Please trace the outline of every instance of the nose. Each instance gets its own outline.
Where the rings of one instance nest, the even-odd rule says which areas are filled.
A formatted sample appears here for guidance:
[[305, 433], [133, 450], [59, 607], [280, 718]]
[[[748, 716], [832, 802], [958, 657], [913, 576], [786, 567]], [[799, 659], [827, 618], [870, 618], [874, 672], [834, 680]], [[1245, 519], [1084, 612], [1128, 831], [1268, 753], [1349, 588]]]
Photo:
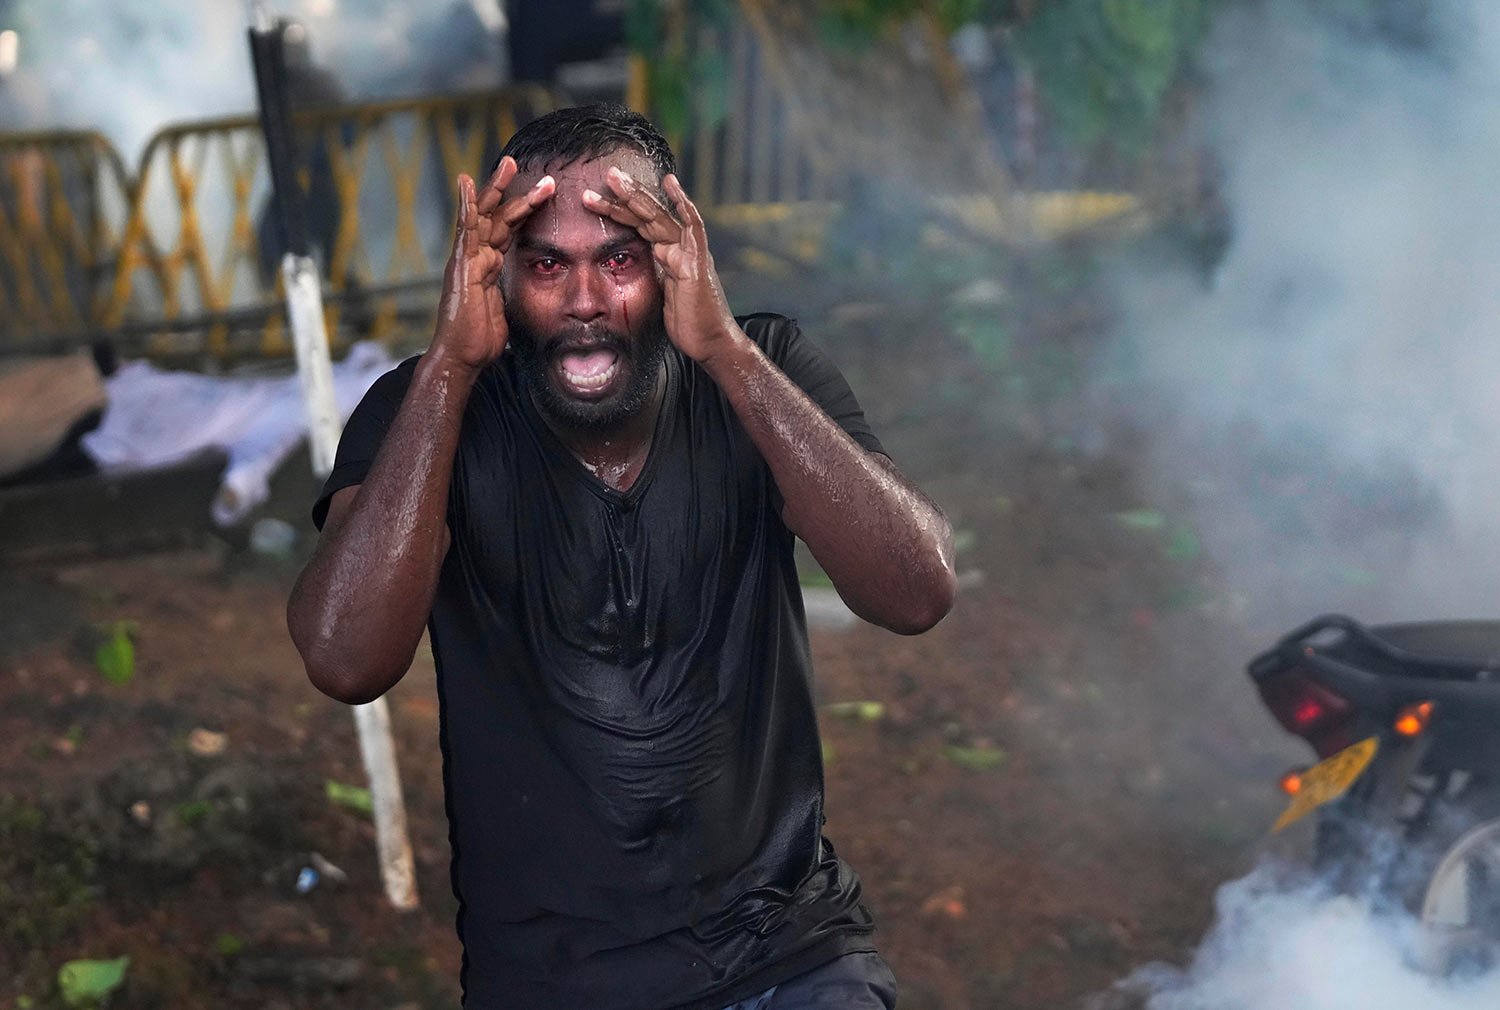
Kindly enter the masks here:
[[604, 284], [604, 279], [597, 271], [590, 269], [575, 269], [570, 271], [566, 282], [565, 297], [565, 310], [569, 319], [584, 323], [592, 322], [608, 315], [610, 306]]

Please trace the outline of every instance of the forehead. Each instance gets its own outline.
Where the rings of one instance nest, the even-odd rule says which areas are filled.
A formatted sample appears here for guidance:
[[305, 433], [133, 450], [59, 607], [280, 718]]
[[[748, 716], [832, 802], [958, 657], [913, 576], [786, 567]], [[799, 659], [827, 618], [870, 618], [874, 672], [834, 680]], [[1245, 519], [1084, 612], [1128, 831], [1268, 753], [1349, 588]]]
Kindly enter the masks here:
[[587, 159], [580, 159], [560, 165], [555, 164], [532, 170], [521, 170], [504, 192], [507, 199], [524, 194], [544, 175], [551, 174], [556, 182], [556, 194], [568, 202], [580, 201], [583, 190], [590, 189], [605, 195], [613, 195], [605, 180], [609, 168], [617, 167], [635, 179], [659, 185], [660, 181], [655, 167], [643, 153], [632, 147], [623, 147], [604, 155]]

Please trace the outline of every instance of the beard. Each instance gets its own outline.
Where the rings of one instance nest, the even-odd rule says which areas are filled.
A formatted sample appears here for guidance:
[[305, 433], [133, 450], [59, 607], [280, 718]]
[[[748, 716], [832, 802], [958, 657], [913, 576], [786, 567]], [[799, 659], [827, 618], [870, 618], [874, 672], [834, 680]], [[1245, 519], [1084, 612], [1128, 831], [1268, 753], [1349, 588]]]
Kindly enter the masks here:
[[[654, 311], [648, 312], [642, 329], [634, 336], [611, 327], [582, 325], [562, 328], [544, 337], [520, 315], [507, 306], [506, 315], [509, 331], [508, 346], [514, 351], [521, 380], [528, 387], [538, 408], [562, 426], [579, 431], [596, 432], [613, 430], [645, 408], [652, 397], [669, 342], [659, 304]], [[623, 383], [614, 393], [600, 400], [582, 400], [566, 394], [554, 382], [555, 366], [562, 355], [583, 347], [613, 350], [623, 372]]]

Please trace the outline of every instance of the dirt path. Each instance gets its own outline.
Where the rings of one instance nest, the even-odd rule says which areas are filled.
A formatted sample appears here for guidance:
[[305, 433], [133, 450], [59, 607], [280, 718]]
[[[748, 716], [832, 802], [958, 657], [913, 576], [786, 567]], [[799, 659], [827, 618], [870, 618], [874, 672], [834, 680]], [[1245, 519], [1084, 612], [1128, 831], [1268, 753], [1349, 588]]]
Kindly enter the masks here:
[[[861, 873], [908, 1010], [1032, 1010], [1070, 1006], [1146, 960], [1181, 956], [1202, 934], [1215, 887], [1249, 865], [1278, 804], [1268, 785], [1293, 753], [1261, 711], [1241, 670], [1265, 631], [1246, 632], [1223, 601], [1210, 560], [1127, 518], [1171, 489], [1142, 490], [1135, 460], [1084, 453], [1058, 440], [1048, 418], [972, 408], [985, 377], [940, 331], [920, 332], [918, 314], [887, 320], [885, 335], [844, 345], [843, 363], [894, 456], [943, 503], [961, 534], [964, 589], [953, 615], [931, 634], [908, 640], [864, 626], [813, 634], [825, 747], [830, 838]], [[452, 1008], [457, 972], [431, 661], [425, 653], [391, 697], [424, 905], [398, 916], [380, 900], [369, 820], [327, 799], [326, 783], [362, 784], [351, 716], [307, 686], [283, 628], [282, 606], [297, 564], [209, 547], [179, 553], [8, 571], [0, 583], [0, 961], [0, 1006], [57, 1006], [56, 969], [70, 958], [132, 958], [110, 1008]], [[122, 621], [135, 648], [134, 677], [122, 684], [101, 677], [94, 654]], [[273, 507], [301, 523], [306, 480]], [[298, 894], [299, 873], [322, 866], [317, 886]], [[851, 326], [868, 326], [869, 311], [844, 313]], [[822, 334], [838, 343], [836, 320]]]

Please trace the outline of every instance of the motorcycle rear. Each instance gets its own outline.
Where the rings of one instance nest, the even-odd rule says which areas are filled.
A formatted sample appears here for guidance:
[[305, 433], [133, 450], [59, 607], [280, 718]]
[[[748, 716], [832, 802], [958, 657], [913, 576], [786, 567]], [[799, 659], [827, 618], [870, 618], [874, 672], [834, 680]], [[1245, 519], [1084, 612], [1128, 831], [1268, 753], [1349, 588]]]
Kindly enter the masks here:
[[1291, 802], [1272, 830], [1278, 831], [1313, 813], [1318, 819], [1313, 866], [1339, 892], [1369, 894], [1376, 903], [1405, 907], [1420, 923], [1412, 956], [1417, 966], [1439, 975], [1500, 965], [1500, 622], [1445, 622], [1368, 627], [1343, 615], [1326, 615], [1299, 627], [1248, 665], [1263, 702], [1286, 730], [1310, 743], [1320, 761], [1286, 773], [1280, 783]]

